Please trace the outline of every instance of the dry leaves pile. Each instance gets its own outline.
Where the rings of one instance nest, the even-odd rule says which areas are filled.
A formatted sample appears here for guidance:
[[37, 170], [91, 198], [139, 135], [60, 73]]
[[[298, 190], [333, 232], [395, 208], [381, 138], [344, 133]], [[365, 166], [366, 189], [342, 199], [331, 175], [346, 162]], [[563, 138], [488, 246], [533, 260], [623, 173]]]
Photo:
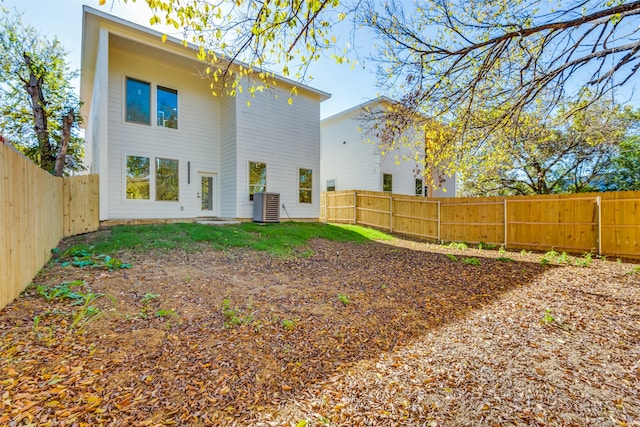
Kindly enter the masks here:
[[[279, 260], [253, 251], [120, 254], [133, 267], [129, 270], [106, 271], [53, 265], [44, 269], [34, 282], [52, 287], [73, 280], [83, 280], [87, 290], [112, 296], [95, 300], [100, 313], [87, 322], [71, 328], [74, 310], [71, 300], [46, 300], [32, 287], [0, 313], [0, 425], [144, 425], [427, 426], [478, 425], [640, 426], [640, 274], [627, 274], [634, 265], [596, 260], [589, 267], [542, 265], [536, 255], [509, 254], [516, 262], [499, 261], [496, 251], [460, 250], [396, 239], [393, 243], [346, 244], [319, 240], [312, 243], [313, 256]], [[477, 257], [481, 266], [462, 262], [466, 257]], [[458, 261], [448, 258], [445, 253], [454, 253]]]

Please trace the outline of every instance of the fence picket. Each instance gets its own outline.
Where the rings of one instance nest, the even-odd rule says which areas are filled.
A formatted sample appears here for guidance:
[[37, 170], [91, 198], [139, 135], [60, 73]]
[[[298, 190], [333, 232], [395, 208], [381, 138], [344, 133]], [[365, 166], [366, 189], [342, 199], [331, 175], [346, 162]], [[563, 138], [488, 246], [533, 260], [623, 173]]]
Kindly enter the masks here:
[[50, 258], [52, 248], [56, 247], [63, 237], [95, 230], [99, 227], [97, 187], [98, 177], [93, 175], [64, 178], [55, 177], [44, 171], [28, 159], [8, 145], [0, 143], [0, 309], [15, 299]]
[[[617, 192], [564, 195], [463, 198], [429, 198], [354, 190], [348, 191], [323, 193], [321, 211], [325, 213], [322, 220], [326, 222], [341, 222], [362, 224], [388, 231], [393, 223], [393, 232], [439, 241], [463, 241], [469, 243], [487, 243], [507, 246], [513, 249], [544, 250], [565, 250], [571, 252], [595, 252], [603, 255], [633, 258], [640, 258], [640, 192]], [[340, 200], [348, 195], [356, 206], [349, 205], [349, 211], [340, 211]], [[390, 204], [378, 202], [393, 197]]]

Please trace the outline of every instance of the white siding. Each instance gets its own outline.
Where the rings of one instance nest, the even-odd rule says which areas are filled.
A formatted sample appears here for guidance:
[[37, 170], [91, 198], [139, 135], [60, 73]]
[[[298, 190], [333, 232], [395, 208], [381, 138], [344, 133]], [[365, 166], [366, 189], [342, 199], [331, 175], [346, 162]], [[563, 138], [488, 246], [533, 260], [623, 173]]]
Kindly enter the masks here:
[[98, 40], [94, 79], [92, 88], [91, 103], [89, 110], [88, 126], [86, 130], [87, 148], [85, 155], [88, 171], [100, 175], [99, 188], [100, 195], [99, 212], [99, 220], [108, 219], [108, 179], [109, 175], [108, 164], [108, 115], [99, 113], [108, 109], [108, 60], [109, 36], [106, 28], [100, 28]]
[[[253, 215], [253, 202], [249, 201], [248, 166], [250, 161], [267, 163], [267, 192], [280, 193], [281, 204], [285, 204], [286, 210], [281, 209], [281, 218], [286, 219], [288, 214], [292, 219], [301, 218], [315, 219], [319, 218], [320, 166], [320, 100], [301, 94], [293, 97], [293, 105], [288, 104], [288, 90], [273, 89], [266, 92], [256, 94], [255, 98], [248, 95], [246, 90], [236, 99], [237, 115], [237, 217], [250, 219]], [[313, 178], [312, 203], [298, 203], [299, 168], [311, 169]], [[249, 100], [251, 105], [247, 106]]]
[[327, 180], [335, 179], [336, 190], [355, 190], [382, 191], [381, 157], [375, 144], [366, 142], [366, 137], [358, 131], [359, 123], [356, 119], [358, 111], [352, 113], [323, 120], [321, 124], [321, 191], [326, 191]]
[[237, 139], [236, 130], [236, 97], [224, 96], [221, 99], [221, 172], [221, 192], [220, 196], [221, 204], [221, 217], [232, 218], [236, 218], [237, 192], [237, 181], [236, 176], [238, 172], [237, 163], [237, 154], [236, 143]]
[[[408, 148], [401, 148], [382, 154], [375, 141], [368, 141], [368, 135], [358, 130], [364, 125], [357, 119], [361, 112], [360, 108], [353, 108], [321, 121], [321, 191], [326, 191], [327, 185], [327, 180], [335, 179], [336, 190], [354, 190], [383, 191], [383, 174], [392, 174], [392, 192], [398, 194], [415, 195], [415, 178], [422, 179], [422, 165], [415, 160], [415, 154]], [[434, 191], [433, 197], [455, 197], [455, 178], [448, 178], [443, 185], [448, 191]]]
[[[212, 96], [207, 82], [196, 75], [195, 68], [180, 67], [166, 60], [153, 48], [140, 46], [132, 42], [112, 37], [109, 60], [109, 175], [108, 179], [109, 205], [108, 215], [110, 219], [123, 218], [192, 218], [197, 216], [200, 200], [197, 196], [201, 188], [197, 175], [197, 171], [220, 173], [220, 100]], [[154, 201], [155, 196], [153, 184], [151, 190], [151, 201], [127, 200], [125, 189], [125, 158], [126, 154], [151, 157], [152, 166], [156, 157], [179, 160], [179, 172], [180, 190], [178, 202]], [[125, 77], [151, 82], [152, 126], [128, 123], [124, 119]], [[160, 85], [178, 90], [178, 129], [158, 127], [155, 122], [155, 85]], [[190, 163], [190, 184], [188, 180], [188, 163]]]
[[[415, 195], [415, 178], [422, 179], [422, 175], [421, 168], [415, 160], [403, 158], [401, 150], [393, 150], [382, 157], [382, 174], [391, 174], [393, 178], [392, 181], [392, 192], [396, 194]], [[382, 189], [382, 175], [380, 178], [380, 192]]]

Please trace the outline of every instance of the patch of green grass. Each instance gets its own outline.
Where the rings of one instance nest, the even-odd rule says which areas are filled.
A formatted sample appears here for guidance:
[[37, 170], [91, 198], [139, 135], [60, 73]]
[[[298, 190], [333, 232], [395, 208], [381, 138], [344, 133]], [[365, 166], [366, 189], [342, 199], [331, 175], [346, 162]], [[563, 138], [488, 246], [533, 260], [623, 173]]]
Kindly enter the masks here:
[[497, 257], [496, 259], [497, 261], [506, 262], [515, 262], [515, 260], [511, 258], [507, 257]]
[[286, 330], [293, 330], [297, 325], [298, 319], [285, 319], [281, 321], [283, 328]]
[[545, 325], [549, 325], [555, 323], [556, 321], [555, 317], [551, 314], [551, 309], [547, 308], [544, 315], [543, 316], [540, 320], [541, 323]]
[[452, 242], [447, 246], [450, 248], [462, 250], [466, 250], [468, 247], [468, 245], [464, 242]]
[[[77, 328], [96, 318], [102, 312], [99, 308], [93, 305], [97, 300], [104, 298], [109, 298], [115, 306], [115, 299], [108, 295], [100, 293], [95, 293], [87, 287], [83, 280], [77, 280], [70, 282], [65, 282], [59, 285], [52, 287], [48, 287], [43, 285], [37, 286], [36, 291], [38, 295], [43, 297], [48, 301], [57, 301], [72, 300], [71, 305], [79, 307], [72, 311], [70, 315], [72, 320], [71, 325], [71, 329]], [[36, 330], [40, 322], [41, 317], [37, 315], [34, 319]]]
[[253, 313], [245, 314], [237, 307], [231, 307], [231, 301], [227, 298], [223, 300], [222, 309], [224, 317], [225, 317], [224, 326], [227, 330], [237, 326], [247, 325], [253, 322]]
[[588, 267], [592, 262], [592, 254], [589, 252], [585, 252], [587, 253], [584, 253], [582, 258], [576, 258], [575, 260], [575, 264], [580, 267]]
[[350, 303], [349, 297], [347, 295], [340, 293], [337, 294], [338, 299], [345, 307], [349, 305]]
[[464, 263], [470, 265], [474, 265], [478, 266], [482, 264], [481, 263], [479, 259], [475, 258], [466, 258], [462, 260]]
[[155, 317], [177, 317], [177, 313], [172, 309], [159, 309], [154, 313]]
[[559, 253], [552, 249], [552, 250], [545, 253], [540, 259], [540, 263], [543, 265], [552, 264], [559, 255]]
[[640, 274], [640, 266], [636, 266], [631, 269], [631, 270], [626, 273], [627, 275], [631, 275]]
[[497, 246], [497, 245], [489, 243], [483, 242], [482, 241], [478, 243], [478, 249], [481, 250], [494, 250]]
[[363, 243], [373, 240], [389, 240], [393, 237], [379, 231], [354, 225], [337, 225], [297, 222], [282, 222], [284, 223], [260, 225], [253, 223], [244, 223], [236, 225], [214, 226], [190, 223], [161, 224], [132, 226], [128, 225], [113, 226], [109, 236], [94, 242], [92, 249], [93, 253], [113, 254], [119, 250], [132, 250], [141, 252], [156, 249], [168, 249], [181, 248], [189, 252], [201, 250], [205, 244], [220, 250], [241, 247], [245, 247], [260, 251], [266, 251], [274, 255], [285, 257], [300, 251], [301, 256], [308, 257], [313, 253], [304, 248], [308, 241], [315, 238], [321, 238], [334, 241]]
[[458, 259], [455, 255], [451, 254], [447, 254], [449, 253], [445, 254], [445, 256], [447, 256], [450, 260], [454, 262], [458, 261]]

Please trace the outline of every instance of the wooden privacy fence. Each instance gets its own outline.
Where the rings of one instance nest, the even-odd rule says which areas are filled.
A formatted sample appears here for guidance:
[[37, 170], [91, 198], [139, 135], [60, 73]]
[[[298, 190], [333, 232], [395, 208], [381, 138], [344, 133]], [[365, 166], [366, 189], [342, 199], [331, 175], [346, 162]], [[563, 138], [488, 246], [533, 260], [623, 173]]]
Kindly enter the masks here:
[[8, 145], [0, 143], [0, 309], [15, 299], [50, 258], [52, 248], [56, 247], [63, 237], [96, 230], [99, 226], [98, 193], [98, 175], [88, 175], [65, 178], [54, 177], [40, 168]]
[[603, 255], [634, 258], [640, 258], [640, 192], [617, 192], [562, 195], [465, 198], [430, 198], [366, 191], [341, 191], [321, 193], [321, 221], [328, 222], [360, 224], [399, 233], [437, 241], [457, 241], [503, 245], [507, 248], [547, 251], [553, 249], [576, 253], [591, 252]]

